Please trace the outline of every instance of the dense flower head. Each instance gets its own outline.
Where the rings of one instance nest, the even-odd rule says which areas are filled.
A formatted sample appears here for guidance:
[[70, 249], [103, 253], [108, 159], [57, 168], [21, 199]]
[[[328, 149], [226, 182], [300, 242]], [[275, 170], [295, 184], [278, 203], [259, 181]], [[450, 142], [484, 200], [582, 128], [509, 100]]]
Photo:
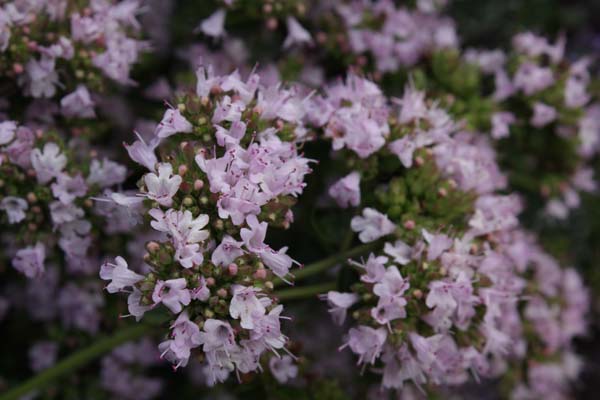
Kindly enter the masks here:
[[304, 178], [310, 171], [310, 160], [303, 157], [298, 148], [308, 135], [302, 123], [305, 115], [304, 101], [293, 87], [261, 86], [259, 74], [253, 73], [244, 80], [237, 71], [227, 76], [216, 76], [211, 66], [197, 69], [197, 84], [195, 90], [182, 93], [176, 108], [168, 108], [148, 144], [141, 139], [126, 147], [131, 159], [149, 170], [139, 182], [140, 192], [135, 196], [114, 193], [106, 200], [147, 216], [151, 227], [161, 235], [161, 240], [147, 242], [145, 260], [152, 272], [144, 276], [130, 271], [125, 260], [118, 256], [114, 262], [108, 261], [101, 267], [101, 278], [110, 281], [107, 288], [110, 292], [129, 291], [129, 313], [139, 319], [147, 311], [161, 304], [176, 316], [170, 327], [169, 337], [159, 345], [161, 355], [177, 367], [186, 365], [193, 352], [201, 355], [210, 385], [225, 380], [232, 371], [243, 374], [259, 370], [261, 355], [266, 351], [284, 351], [287, 338], [279, 331], [282, 308], [270, 294], [275, 276], [284, 281], [291, 279], [290, 269], [296, 262], [286, 254], [287, 248], [273, 249], [265, 242], [268, 226], [287, 228], [294, 218], [290, 208], [305, 187]]
[[57, 1], [5, 1], [0, 9], [0, 73], [15, 78], [25, 95], [37, 98], [50, 98], [59, 93], [64, 96], [61, 103], [65, 116], [86, 118], [93, 117], [93, 102], [87, 89], [100, 90], [106, 85], [105, 78], [124, 84], [131, 84], [130, 71], [142, 51], [148, 50], [148, 44], [138, 39], [140, 27], [135, 15], [141, 10], [141, 2], [137, 0], [114, 1], [110, 0], [93, 0], [82, 2], [61, 0]]
[[[589, 161], [599, 150], [600, 131], [597, 121], [597, 105], [593, 104], [590, 89], [591, 76], [589, 70], [591, 59], [584, 57], [572, 63], [564, 58], [566, 41], [562, 35], [553, 43], [528, 31], [514, 36], [512, 51], [506, 55], [501, 51], [484, 51], [468, 50], [465, 54], [465, 60], [478, 66], [485, 77], [489, 76], [493, 79], [495, 88], [491, 96], [494, 105], [490, 120], [492, 137], [501, 141], [499, 145], [503, 166], [514, 178], [511, 184], [519, 190], [533, 192], [544, 199], [546, 213], [557, 218], [565, 218], [569, 211], [579, 205], [579, 191], [595, 191], [595, 183], [590, 176], [584, 186], [577, 184], [577, 177], [590, 172]], [[527, 154], [526, 158], [514, 156], [515, 147]], [[502, 154], [510, 151], [514, 154]]]
[[323, 33], [333, 32], [329, 35], [323, 35], [323, 45], [327, 48], [337, 49], [340, 45], [339, 35], [333, 34], [343, 28], [342, 34], [344, 39], [342, 43], [341, 50], [354, 55], [356, 65], [361, 68], [367, 67], [379, 73], [395, 72], [402, 68], [413, 66], [437, 49], [455, 48], [459, 44], [453, 21], [438, 14], [434, 7], [426, 7], [424, 2], [419, 2], [419, 7], [411, 9], [404, 6], [400, 7], [387, 0], [372, 2], [352, 0], [350, 1], [339, 1], [334, 7], [335, 23], [324, 24]]
[[[359, 183], [360, 203], [339, 202], [346, 176], [332, 187], [329, 194], [343, 207], [359, 206], [350, 226], [362, 243], [375, 243], [378, 250], [359, 260], [350, 260], [347, 267], [357, 272], [359, 278], [344, 291], [330, 291], [322, 296], [335, 322], [342, 324], [350, 318], [352, 324], [340, 349], [349, 348], [358, 358], [358, 364], [382, 375], [382, 388], [403, 390], [407, 382], [429, 390], [441, 385], [459, 385], [474, 377], [498, 377], [507, 372], [509, 363], [519, 364], [533, 357], [550, 361], [554, 355], [570, 351], [572, 337], [585, 333], [585, 315], [588, 302], [584, 289], [578, 295], [574, 287], [582, 288], [579, 276], [572, 270], [565, 270], [536, 244], [534, 239], [520, 230], [518, 219], [522, 206], [517, 197], [497, 193], [506, 187], [506, 179], [499, 171], [491, 143], [482, 136], [467, 132], [436, 103], [427, 100], [424, 93], [408, 85], [403, 97], [390, 104], [383, 103], [389, 117], [382, 121], [388, 134], [374, 152], [366, 157], [355, 150], [356, 163], [349, 163]], [[354, 107], [348, 100], [342, 107]], [[528, 391], [537, 390], [524, 384]]]
[[122, 182], [125, 178], [125, 167], [106, 158], [92, 160], [87, 171], [80, 171], [75, 160], [78, 156], [56, 133], [30, 129], [13, 121], [6, 121], [0, 124], [6, 135], [0, 150], [2, 178], [3, 183], [0, 189], [0, 218], [7, 229], [2, 232], [11, 235], [10, 239], [17, 249], [13, 258], [13, 266], [29, 278], [39, 277], [44, 273], [46, 259], [52, 259], [58, 254], [62, 254], [69, 273], [86, 275], [93, 271], [94, 248], [93, 242], [95, 234], [91, 220], [95, 223], [98, 214], [94, 211], [89, 197], [99, 194], [104, 189]]

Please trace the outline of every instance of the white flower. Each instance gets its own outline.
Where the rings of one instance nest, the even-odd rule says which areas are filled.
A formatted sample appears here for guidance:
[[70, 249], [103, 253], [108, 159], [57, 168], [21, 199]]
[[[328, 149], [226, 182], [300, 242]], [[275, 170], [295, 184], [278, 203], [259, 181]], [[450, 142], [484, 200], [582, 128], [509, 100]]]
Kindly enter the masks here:
[[67, 163], [67, 159], [65, 155], [61, 154], [59, 146], [56, 143], [50, 142], [45, 144], [42, 151], [35, 149], [31, 151], [31, 162], [33, 167], [37, 174], [37, 179], [39, 183], [44, 184], [48, 183], [53, 178], [58, 176], [65, 167]]
[[258, 298], [255, 294], [261, 290], [253, 287], [246, 287], [239, 285], [234, 285], [232, 288], [232, 297], [229, 310], [231, 317], [235, 319], [241, 319], [241, 327], [247, 329], [254, 329], [254, 317], [257, 316], [262, 317], [266, 311], [266, 307], [271, 303], [270, 299], [266, 297]]
[[217, 38], [223, 36], [225, 32], [224, 27], [226, 12], [224, 9], [219, 9], [210, 16], [201, 22], [194, 32], [201, 32], [208, 36]]
[[115, 293], [127, 287], [133, 286], [136, 283], [144, 279], [145, 277], [128, 269], [128, 263], [121, 257], [119, 256], [115, 258], [116, 264], [105, 262], [101, 267], [99, 277], [104, 280], [111, 280], [111, 281], [106, 288], [109, 293]]
[[151, 173], [145, 175], [144, 179], [148, 192], [147, 197], [158, 202], [159, 204], [167, 207], [171, 206], [173, 197], [177, 192], [182, 181], [182, 177], [178, 175], [172, 176], [173, 169], [171, 164], [167, 163], [162, 163], [158, 165], [158, 175]]
[[293, 17], [288, 17], [286, 21], [287, 23], [288, 34], [284, 42], [283, 47], [286, 48], [293, 46], [295, 44], [311, 44], [312, 40], [311, 36], [307, 30], [303, 28], [297, 20]]
[[396, 227], [388, 218], [387, 216], [371, 208], [365, 208], [363, 211], [362, 216], [356, 216], [351, 221], [351, 227], [354, 232], [359, 232], [359, 239], [364, 243], [371, 242], [389, 234], [393, 233]]

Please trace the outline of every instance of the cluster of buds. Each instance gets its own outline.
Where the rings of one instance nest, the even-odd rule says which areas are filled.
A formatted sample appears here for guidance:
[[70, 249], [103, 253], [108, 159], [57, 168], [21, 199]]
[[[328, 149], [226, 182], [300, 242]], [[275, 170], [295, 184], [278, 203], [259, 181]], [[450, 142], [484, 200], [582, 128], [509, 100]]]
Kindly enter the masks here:
[[107, 288], [110, 293], [129, 290], [129, 312], [139, 320], [146, 311], [162, 304], [177, 316], [171, 326], [169, 337], [158, 346], [163, 356], [177, 366], [186, 366], [193, 351], [203, 360], [209, 383], [224, 381], [232, 371], [247, 373], [260, 369], [260, 358], [266, 350], [284, 351], [287, 338], [280, 332], [281, 306], [271, 294], [274, 278], [288, 281], [294, 260], [286, 254], [287, 248], [275, 250], [265, 243], [268, 226], [287, 228], [293, 220], [291, 206], [304, 187], [304, 177], [310, 170], [308, 161], [297, 150], [307, 134], [302, 122], [305, 112], [303, 99], [299, 98], [294, 88], [284, 88], [279, 85], [263, 87], [257, 74], [252, 74], [244, 81], [237, 72], [224, 76], [214, 76], [211, 67], [198, 69], [196, 90], [181, 94], [176, 108], [168, 109], [148, 144], [141, 139], [126, 147], [131, 159], [149, 170], [139, 182], [140, 191], [136, 197], [113, 193], [109, 200], [130, 210], [149, 217], [151, 227], [162, 235], [162, 240], [148, 242], [144, 259], [151, 271], [144, 276], [130, 270], [122, 257], [102, 265], [100, 277], [111, 281]]
[[[485, 138], [463, 131], [444, 109], [426, 99], [425, 94], [409, 86], [401, 99], [394, 99], [391, 105], [380, 98], [374, 103], [375, 85], [364, 81], [357, 85], [357, 77], [350, 77], [345, 84], [339, 83], [327, 89], [325, 97], [314, 96], [311, 100], [323, 104], [322, 109], [332, 109], [323, 123], [324, 137], [331, 137], [334, 150], [339, 150], [341, 142], [355, 153], [355, 162], [348, 162], [349, 156], [342, 158], [352, 171], [330, 187], [329, 194], [340, 207], [355, 207], [360, 214], [352, 218], [351, 227], [362, 243], [383, 241], [382, 250], [370, 254], [366, 260], [348, 262], [359, 278], [345, 292], [331, 291], [321, 297], [329, 303], [330, 312], [337, 323], [343, 324], [349, 312], [354, 322], [341, 349], [348, 347], [359, 357], [358, 363], [382, 374], [382, 387], [388, 389], [403, 389], [407, 381], [433, 390], [436, 386], [464, 384], [470, 376], [497, 377], [509, 372], [508, 363], [568, 352], [572, 338], [585, 332], [586, 296], [578, 275], [572, 270], [564, 270], [538, 247], [532, 239], [518, 230], [521, 205], [517, 197], [495, 194], [506, 186], [506, 179], [499, 171], [491, 145]], [[340, 128], [339, 115], [347, 114], [373, 128], [361, 137], [369, 144], [354, 148], [348, 145], [353, 131]], [[365, 97], [347, 95], [357, 86], [372, 88]], [[519, 392], [536, 394], [537, 386], [523, 383]], [[576, 373], [567, 371], [560, 382], [568, 382]], [[380, 115], [379, 126], [368, 122]]]
[[[554, 45], [544, 38], [527, 32], [516, 35], [513, 39], [513, 51], [507, 55], [500, 50], [490, 51], [467, 50], [464, 57], [467, 62], [477, 65], [484, 76], [492, 76], [495, 88], [491, 96], [493, 108], [489, 122], [491, 136], [500, 141], [498, 145], [502, 154], [501, 163], [513, 179], [511, 183], [516, 189], [530, 192], [543, 198], [547, 214], [557, 218], [566, 218], [570, 209], [578, 207], [580, 202], [578, 192], [594, 192], [597, 187], [589, 161], [600, 150], [600, 126], [598, 122], [599, 106], [591, 103], [592, 97], [588, 92], [590, 74], [588, 70], [591, 60], [585, 57], [572, 64], [564, 59], [565, 39], [560, 36]], [[514, 158], [515, 150], [519, 156]]]
[[105, 0], [93, 0], [82, 2], [69, 0], [49, 1], [5, 1], [0, 8], [0, 73], [4, 76], [16, 80], [23, 89], [23, 94], [36, 98], [53, 98], [58, 92], [70, 94], [62, 98], [63, 113], [69, 117], [93, 117], [93, 105], [88, 88], [99, 92], [106, 85], [105, 78], [124, 84], [132, 84], [129, 71], [137, 61], [141, 52], [148, 49], [148, 43], [138, 40], [140, 26], [135, 16], [141, 8], [139, 0], [128, 0], [120, 2]]

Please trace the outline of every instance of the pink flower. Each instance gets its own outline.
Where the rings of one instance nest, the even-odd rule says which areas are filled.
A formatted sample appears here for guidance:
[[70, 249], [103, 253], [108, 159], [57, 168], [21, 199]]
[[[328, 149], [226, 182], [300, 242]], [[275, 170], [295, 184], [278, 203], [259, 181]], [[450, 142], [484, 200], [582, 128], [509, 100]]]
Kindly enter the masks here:
[[451, 238], [444, 234], [431, 234], [426, 230], [422, 228], [422, 233], [423, 237], [428, 244], [427, 259], [430, 261], [437, 259], [441, 254], [447, 250], [452, 247], [453, 242]]
[[95, 113], [94, 108], [95, 104], [87, 88], [83, 85], [78, 85], [77, 89], [73, 92], [63, 97], [60, 102], [62, 114], [67, 117], [87, 118], [91, 118], [95, 117]]
[[242, 328], [253, 330], [256, 316], [262, 317], [266, 311], [266, 307], [271, 304], [271, 300], [267, 297], [258, 298], [256, 294], [261, 290], [253, 287], [247, 287], [240, 285], [232, 285], [232, 296], [229, 309], [230, 316], [235, 319], [241, 319], [240, 324]]
[[141, 305], [142, 293], [138, 288], [134, 286], [132, 291], [128, 297], [128, 309], [130, 316], [134, 316], [136, 319], [138, 322], [148, 310], [152, 309], [151, 305]]
[[130, 158], [137, 163], [144, 166], [151, 171], [155, 171], [156, 165], [158, 161], [154, 151], [160, 143], [160, 138], [153, 138], [148, 145], [136, 131], [138, 139], [130, 145], [123, 143], [127, 151]]
[[359, 232], [359, 239], [364, 243], [371, 242], [394, 232], [396, 227], [388, 218], [387, 216], [371, 208], [365, 208], [363, 211], [362, 216], [355, 216], [351, 221], [351, 227], [354, 232]]
[[109, 293], [115, 293], [121, 291], [126, 287], [131, 287], [136, 283], [144, 279], [144, 276], [136, 273], [128, 269], [128, 263], [121, 257], [119, 256], [115, 258], [116, 264], [105, 262], [101, 267], [99, 275], [101, 279], [112, 281], [105, 287]]
[[344, 323], [346, 317], [347, 311], [352, 305], [359, 301], [359, 296], [354, 293], [342, 293], [335, 291], [329, 291], [328, 293], [320, 296], [321, 300], [327, 300], [329, 308], [328, 312], [332, 315], [332, 319], [336, 324], [341, 325]]
[[342, 178], [329, 188], [329, 194], [341, 208], [346, 208], [350, 206], [357, 207], [360, 203], [360, 174], [355, 171]]
[[553, 107], [540, 102], [535, 102], [533, 105], [533, 115], [531, 118], [530, 123], [535, 127], [540, 128], [552, 122], [556, 119], [557, 115], [556, 109]]
[[18, 250], [12, 261], [13, 267], [30, 279], [35, 278], [43, 274], [45, 269], [44, 262], [46, 254], [44, 245], [38, 241], [35, 246], [31, 246]]
[[226, 14], [226, 11], [223, 9], [219, 9], [210, 16], [201, 22], [199, 26], [195, 28], [194, 32], [201, 32], [208, 36], [219, 38], [225, 34], [224, 26]]
[[268, 225], [266, 222], [259, 222], [255, 215], [249, 215], [246, 220], [248, 228], [242, 228], [240, 234], [247, 249], [261, 258], [265, 265], [271, 269], [278, 277], [283, 278], [289, 273], [289, 270], [295, 261], [285, 254], [287, 247], [283, 248], [276, 252], [268, 246], [264, 242]]
[[393, 153], [398, 157], [405, 168], [411, 168], [413, 161], [413, 154], [417, 147], [415, 140], [409, 136], [405, 136], [400, 139], [395, 140], [388, 145], [388, 147], [392, 153]]
[[362, 325], [357, 328], [351, 328], [347, 336], [347, 341], [340, 349], [349, 346], [352, 351], [359, 356], [358, 364], [367, 363], [374, 364], [375, 361], [381, 353], [387, 337], [387, 331], [383, 328], [376, 329]]
[[182, 311], [182, 305], [187, 305], [190, 303], [191, 299], [190, 291], [186, 289], [187, 284], [185, 278], [178, 278], [165, 281], [158, 280], [153, 292], [152, 297], [154, 304], [162, 303], [174, 313], [176, 314]]
[[382, 278], [378, 283], [374, 285], [373, 290], [374, 293], [381, 298], [400, 298], [410, 286], [408, 280], [403, 278], [396, 266], [392, 266], [387, 269]]
[[149, 213], [155, 220], [151, 222], [151, 226], [158, 231], [169, 234], [176, 248], [180, 247], [186, 244], [200, 243], [206, 240], [210, 235], [208, 230], [204, 229], [207, 225], [209, 221], [208, 215], [204, 214], [199, 214], [195, 219], [189, 210], [181, 211], [170, 209], [165, 212], [159, 209], [152, 209]]
[[0, 146], [10, 143], [14, 139], [16, 130], [17, 130], [17, 125], [15, 121], [4, 121], [0, 123]]
[[290, 379], [292, 379], [296, 377], [298, 373], [298, 367], [294, 364], [294, 360], [289, 355], [285, 355], [281, 357], [271, 357], [269, 361], [269, 368], [273, 376], [280, 384], [284, 384]]
[[198, 347], [201, 343], [200, 331], [198, 325], [189, 320], [187, 312], [183, 311], [175, 321], [171, 327], [171, 335], [172, 339], [163, 342], [159, 344], [159, 350], [161, 353], [161, 358], [165, 358], [178, 367], [187, 365], [191, 353], [191, 349]]
[[555, 82], [555, 78], [551, 69], [546, 67], [541, 67], [529, 62], [521, 64], [514, 77], [514, 84], [517, 89], [521, 89], [523, 93], [529, 96], [541, 91], [547, 88]]
[[0, 210], [4, 210], [7, 214], [9, 224], [14, 224], [24, 220], [26, 215], [25, 212], [28, 208], [28, 204], [27, 201], [19, 197], [11, 196], [5, 196], [0, 202]]
[[515, 118], [513, 114], [509, 112], [497, 112], [492, 115], [491, 121], [492, 125], [491, 136], [495, 139], [499, 139], [504, 138], [509, 136], [510, 132], [510, 124], [513, 124], [515, 122]]
[[192, 132], [193, 128], [192, 124], [184, 118], [179, 109], [168, 109], [165, 113], [161, 122], [157, 125], [156, 129], [155, 134], [158, 138], [166, 138], [173, 135], [177, 133], [188, 133]]
[[64, 173], [60, 173], [57, 177], [57, 181], [51, 185], [53, 195], [63, 204], [70, 204], [77, 198], [86, 195], [88, 188], [81, 174], [77, 174], [74, 178]]
[[246, 124], [241, 121], [234, 121], [229, 129], [226, 129], [218, 125], [214, 126], [216, 130], [215, 135], [217, 142], [220, 146], [229, 147], [232, 145], [238, 145], [240, 141], [246, 133]]
[[218, 266], [226, 266], [230, 264], [236, 260], [236, 259], [244, 254], [244, 252], [241, 248], [244, 242], [239, 242], [235, 240], [229, 235], [225, 235], [220, 243], [213, 251], [211, 258], [212, 263]]
[[300, 24], [295, 18], [290, 16], [286, 19], [287, 24], [288, 34], [284, 42], [283, 47], [288, 48], [294, 45], [312, 44], [312, 40], [311, 36], [307, 30], [303, 28]]
[[43, 150], [35, 149], [31, 151], [31, 163], [36, 172], [38, 182], [42, 184], [46, 184], [55, 177], [57, 177], [65, 167], [67, 163], [66, 156], [60, 152], [59, 146], [53, 142], [49, 142], [44, 145]]
[[192, 292], [191, 297], [193, 300], [206, 301], [209, 299], [210, 295], [210, 289], [207, 287], [205, 278], [202, 276], [200, 276], [198, 284], [198, 287], [193, 289]]
[[360, 268], [364, 268], [366, 273], [366, 274], [361, 275], [361, 281], [369, 283], [376, 283], [380, 281], [383, 277], [385, 273], [386, 269], [385, 265], [388, 261], [388, 258], [384, 256], [375, 256], [372, 252], [368, 258], [366, 263], [362, 264], [352, 260], [350, 260], [350, 263]]
[[390, 243], [386, 243], [384, 246], [384, 253], [392, 257], [394, 262], [399, 264], [404, 265], [408, 264], [411, 260], [412, 248], [402, 241], [398, 239], [393, 245]]
[[171, 206], [173, 197], [177, 192], [182, 181], [181, 175], [173, 175], [172, 165], [168, 163], [160, 163], [158, 166], [158, 176], [154, 173], [149, 173], [144, 176], [144, 181], [148, 191], [147, 196], [148, 198], [156, 201], [161, 205], [168, 207]]
[[89, 174], [86, 180], [89, 185], [97, 185], [101, 188], [107, 188], [121, 183], [125, 180], [127, 172], [126, 167], [103, 157], [102, 162], [95, 158], [91, 161]]
[[250, 334], [251, 336], [251, 340], [256, 341], [266, 348], [273, 350], [275, 352], [276, 349], [282, 349], [287, 341], [286, 336], [281, 333], [280, 326], [281, 313], [283, 309], [283, 305], [278, 305], [271, 310], [268, 314], [261, 316], [255, 316], [254, 327]]
[[226, 350], [234, 348], [236, 346], [234, 333], [232, 328], [229, 323], [214, 319], [207, 319], [204, 323], [203, 329], [200, 333], [200, 344], [202, 344], [204, 352], [209, 352], [217, 350]]

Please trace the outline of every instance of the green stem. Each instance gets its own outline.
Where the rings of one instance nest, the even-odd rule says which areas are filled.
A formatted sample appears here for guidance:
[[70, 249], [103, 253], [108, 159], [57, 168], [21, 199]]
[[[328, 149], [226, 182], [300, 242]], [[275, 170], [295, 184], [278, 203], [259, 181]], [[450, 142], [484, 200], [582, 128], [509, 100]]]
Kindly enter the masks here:
[[278, 291], [274, 293], [276, 297], [280, 300], [286, 301], [302, 299], [313, 297], [319, 294], [326, 293], [327, 291], [336, 289], [336, 285], [335, 282], [330, 282], [326, 283], [302, 287], [297, 287], [285, 289]]
[[[346, 259], [363, 255], [375, 249], [380, 246], [380, 242], [372, 242], [359, 246], [355, 247], [347, 251], [339, 253], [319, 261], [308, 265], [301, 269], [293, 273], [295, 278], [294, 281], [297, 282], [305, 278], [315, 275], [332, 267], [339, 263], [348, 260]], [[275, 287], [281, 286], [284, 282], [278, 278], [273, 281]]]
[[0, 396], [0, 400], [15, 400], [34, 391], [42, 389], [53, 381], [71, 372], [106, 353], [115, 347], [126, 342], [142, 337], [149, 332], [151, 326], [146, 324], [137, 324], [120, 330], [112, 336], [104, 338], [81, 350], [67, 357], [52, 367], [47, 369]]

